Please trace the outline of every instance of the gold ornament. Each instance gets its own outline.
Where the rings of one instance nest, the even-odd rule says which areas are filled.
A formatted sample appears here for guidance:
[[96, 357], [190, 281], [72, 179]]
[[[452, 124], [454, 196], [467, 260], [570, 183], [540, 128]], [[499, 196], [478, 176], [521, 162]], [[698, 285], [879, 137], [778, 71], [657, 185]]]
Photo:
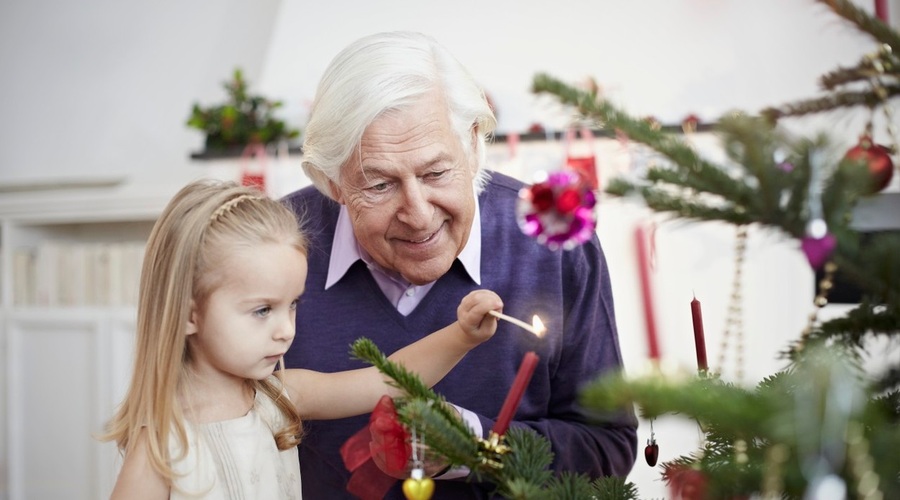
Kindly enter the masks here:
[[422, 469], [413, 469], [411, 473], [411, 477], [405, 480], [402, 486], [402, 490], [407, 500], [429, 500], [433, 495], [435, 486], [433, 479], [423, 477], [424, 474]]
[[727, 313], [725, 329], [721, 341], [718, 360], [719, 374], [725, 373], [725, 360], [731, 336], [736, 337], [736, 377], [738, 381], [742, 381], [744, 360], [743, 353], [743, 327], [742, 274], [748, 236], [748, 230], [746, 225], [739, 225], [737, 229], [735, 248], [735, 263], [730, 301]]

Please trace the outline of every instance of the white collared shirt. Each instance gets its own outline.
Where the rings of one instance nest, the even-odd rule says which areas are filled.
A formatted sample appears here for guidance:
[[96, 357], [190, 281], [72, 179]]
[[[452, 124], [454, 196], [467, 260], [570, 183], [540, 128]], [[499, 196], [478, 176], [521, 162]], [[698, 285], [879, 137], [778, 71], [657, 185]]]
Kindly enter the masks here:
[[[371, 257], [359, 244], [354, 234], [347, 209], [342, 204], [337, 220], [326, 280], [325, 289], [328, 289], [340, 280], [357, 260], [365, 262], [382, 292], [404, 317], [414, 310], [435, 283], [415, 285], [408, 282], [397, 272], [385, 269], [376, 262]], [[480, 206], [476, 197], [474, 218], [467, 243], [457, 258], [474, 282], [480, 285], [481, 243]]]

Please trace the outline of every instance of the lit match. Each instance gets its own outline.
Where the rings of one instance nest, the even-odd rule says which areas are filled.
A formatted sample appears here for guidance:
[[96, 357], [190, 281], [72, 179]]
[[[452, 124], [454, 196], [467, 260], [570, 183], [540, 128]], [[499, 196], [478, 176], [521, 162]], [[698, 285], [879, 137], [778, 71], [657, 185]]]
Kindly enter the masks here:
[[536, 314], [533, 318], [533, 324], [529, 324], [516, 318], [492, 310], [488, 313], [499, 319], [507, 321], [516, 325], [526, 330], [539, 337], [542, 337], [546, 330], [542, 322]]

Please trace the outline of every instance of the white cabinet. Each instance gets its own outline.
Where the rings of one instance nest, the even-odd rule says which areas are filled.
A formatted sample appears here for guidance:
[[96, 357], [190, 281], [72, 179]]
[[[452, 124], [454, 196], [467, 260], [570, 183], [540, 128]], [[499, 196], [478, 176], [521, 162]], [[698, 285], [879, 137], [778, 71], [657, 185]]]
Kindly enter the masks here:
[[124, 392], [130, 370], [134, 321], [133, 310], [127, 308], [119, 311], [80, 309], [69, 310], [54, 309], [10, 312], [3, 320], [7, 351], [7, 450], [6, 464], [10, 499], [94, 499], [107, 496], [113, 483], [118, 455], [114, 444], [98, 442], [92, 435], [101, 429]]
[[[238, 181], [238, 164], [233, 161], [204, 162], [181, 178], [164, 179], [153, 185], [139, 185], [110, 181], [51, 185], [12, 190], [0, 185], [0, 500], [106, 499], [111, 491], [121, 459], [114, 443], [103, 443], [95, 439], [125, 394], [131, 375], [138, 281], [144, 246], [155, 221], [173, 195], [190, 180], [201, 177]], [[282, 195], [309, 183], [302, 173], [297, 155], [270, 162], [267, 175], [273, 197]]]
[[[0, 344], [0, 451], [0, 499], [98, 499], [109, 495], [118, 465], [118, 453], [114, 444], [98, 442], [93, 436], [101, 430], [126, 390], [130, 374], [135, 318], [135, 300], [142, 248], [157, 216], [178, 185], [137, 193], [115, 187], [43, 190], [0, 194]], [[92, 260], [92, 255], [103, 255], [104, 265]], [[103, 287], [105, 295], [95, 292]]]

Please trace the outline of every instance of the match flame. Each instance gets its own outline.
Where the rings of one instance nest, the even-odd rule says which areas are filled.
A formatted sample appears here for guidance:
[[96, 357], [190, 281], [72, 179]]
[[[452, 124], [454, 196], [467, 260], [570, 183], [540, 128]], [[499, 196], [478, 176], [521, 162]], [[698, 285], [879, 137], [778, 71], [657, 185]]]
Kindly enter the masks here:
[[532, 324], [533, 332], [536, 336], [541, 337], [546, 333], [546, 328], [540, 318], [534, 314]]

